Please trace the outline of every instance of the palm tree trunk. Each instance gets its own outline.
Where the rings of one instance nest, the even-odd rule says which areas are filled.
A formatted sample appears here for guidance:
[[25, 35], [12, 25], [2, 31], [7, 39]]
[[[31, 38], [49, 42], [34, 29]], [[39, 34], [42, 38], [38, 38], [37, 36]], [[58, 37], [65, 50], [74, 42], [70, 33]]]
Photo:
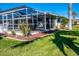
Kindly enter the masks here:
[[72, 30], [72, 21], [71, 17], [72, 15], [72, 3], [69, 3], [69, 9], [68, 7], [69, 14], [68, 12], [69, 22], [69, 30]]

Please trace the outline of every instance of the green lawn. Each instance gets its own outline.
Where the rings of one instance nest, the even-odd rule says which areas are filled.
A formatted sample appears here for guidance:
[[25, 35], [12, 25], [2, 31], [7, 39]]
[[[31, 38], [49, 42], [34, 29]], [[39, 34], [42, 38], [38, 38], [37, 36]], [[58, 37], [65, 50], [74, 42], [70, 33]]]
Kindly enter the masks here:
[[[8, 39], [7, 40], [4, 36], [3, 39], [1, 36], [0, 39], [0, 55], [4, 56], [2, 55], [9, 56], [17, 56], [15, 55], [24, 56], [60, 56], [69, 55], [67, 56], [75, 55], [73, 56], [78, 55], [79, 55], [79, 34], [78, 30], [79, 28], [76, 28], [78, 29], [74, 29], [73, 31], [67, 31], [67, 30], [55, 32], [56, 33], [52, 33], [52, 35], [42, 38], [40, 38], [34, 41], [30, 42], [22, 42], [14, 40]], [[74, 28], [78, 27], [78, 25], [76, 26], [74, 26]]]

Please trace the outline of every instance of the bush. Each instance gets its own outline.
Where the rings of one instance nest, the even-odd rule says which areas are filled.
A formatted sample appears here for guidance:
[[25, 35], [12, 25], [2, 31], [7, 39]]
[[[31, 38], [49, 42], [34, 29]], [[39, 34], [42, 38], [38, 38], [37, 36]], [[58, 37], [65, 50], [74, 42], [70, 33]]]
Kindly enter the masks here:
[[62, 24], [60, 25], [61, 29], [64, 29], [65, 27], [66, 26]]
[[21, 31], [25, 37], [29, 32], [30, 28], [29, 28], [28, 24], [27, 24], [24, 22], [22, 22], [19, 26]]
[[13, 30], [11, 31], [12, 35], [16, 35], [16, 34], [15, 30]]
[[1, 37], [0, 35], [0, 39], [3, 39], [2, 35]]

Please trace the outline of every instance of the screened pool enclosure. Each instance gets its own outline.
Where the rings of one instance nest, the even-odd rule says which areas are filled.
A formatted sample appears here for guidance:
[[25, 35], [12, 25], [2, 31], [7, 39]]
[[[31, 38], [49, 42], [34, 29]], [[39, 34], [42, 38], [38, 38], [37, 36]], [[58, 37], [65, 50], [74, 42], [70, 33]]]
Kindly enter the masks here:
[[10, 30], [14, 30], [19, 31], [20, 30], [19, 27], [20, 23], [21, 25], [21, 22], [26, 22], [26, 25], [27, 23], [32, 31], [33, 31], [37, 30], [42, 31], [53, 29], [55, 25], [56, 15], [50, 13], [37, 10], [34, 9], [26, 6], [20, 6], [22, 7], [18, 7], [6, 10], [2, 11], [0, 11], [0, 20], [2, 20], [2, 30], [9, 31]]

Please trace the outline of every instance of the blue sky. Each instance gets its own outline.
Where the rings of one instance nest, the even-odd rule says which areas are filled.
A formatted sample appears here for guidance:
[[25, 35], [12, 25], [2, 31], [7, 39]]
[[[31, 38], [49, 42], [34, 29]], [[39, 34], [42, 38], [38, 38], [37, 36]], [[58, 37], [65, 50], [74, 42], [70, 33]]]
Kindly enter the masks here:
[[[37, 9], [43, 11], [51, 12], [55, 14], [63, 16], [68, 17], [67, 13], [68, 15], [68, 4], [66, 3], [0, 3], [0, 8], [1, 10], [5, 10], [11, 8], [18, 7], [19, 6], [26, 5], [35, 9]], [[76, 12], [78, 15], [76, 18], [79, 18], [79, 4], [77, 3], [73, 4], [72, 5], [72, 10]]]

